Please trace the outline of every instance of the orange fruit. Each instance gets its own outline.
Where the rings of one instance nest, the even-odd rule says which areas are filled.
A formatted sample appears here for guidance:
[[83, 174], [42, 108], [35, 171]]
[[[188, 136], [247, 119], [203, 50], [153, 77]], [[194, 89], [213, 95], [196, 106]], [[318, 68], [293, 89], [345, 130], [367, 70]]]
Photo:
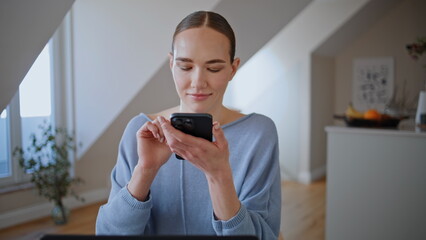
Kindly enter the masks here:
[[380, 120], [382, 116], [376, 109], [371, 109], [367, 110], [364, 114], [364, 119], [373, 120]]

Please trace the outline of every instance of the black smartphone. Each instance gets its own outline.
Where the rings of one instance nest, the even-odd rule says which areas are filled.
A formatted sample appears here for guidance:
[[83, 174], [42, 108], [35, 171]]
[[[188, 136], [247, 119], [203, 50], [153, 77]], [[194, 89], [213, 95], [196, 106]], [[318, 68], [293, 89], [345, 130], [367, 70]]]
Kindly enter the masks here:
[[[173, 113], [170, 118], [172, 126], [181, 131], [185, 133], [196, 137], [200, 137], [212, 142], [212, 115], [205, 113]], [[176, 157], [181, 160], [185, 160], [182, 157], [176, 154]]]

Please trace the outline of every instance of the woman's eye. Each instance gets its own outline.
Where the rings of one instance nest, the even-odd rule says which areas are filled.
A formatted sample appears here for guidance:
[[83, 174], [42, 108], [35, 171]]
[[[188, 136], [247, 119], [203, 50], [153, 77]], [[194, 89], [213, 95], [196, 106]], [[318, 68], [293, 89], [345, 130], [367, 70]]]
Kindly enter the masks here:
[[209, 71], [215, 73], [221, 71], [221, 69], [212, 68], [208, 68]]
[[192, 69], [191, 67], [179, 67], [180, 69], [184, 71], [188, 71]]

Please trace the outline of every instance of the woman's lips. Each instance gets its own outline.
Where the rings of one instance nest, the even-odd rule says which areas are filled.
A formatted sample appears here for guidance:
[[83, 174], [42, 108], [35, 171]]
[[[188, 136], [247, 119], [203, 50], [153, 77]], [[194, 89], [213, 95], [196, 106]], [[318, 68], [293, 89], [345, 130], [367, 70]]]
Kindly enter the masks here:
[[201, 101], [205, 100], [211, 96], [212, 95], [211, 93], [207, 94], [201, 93], [193, 93], [195, 94], [188, 93], [187, 95], [192, 99], [197, 101]]

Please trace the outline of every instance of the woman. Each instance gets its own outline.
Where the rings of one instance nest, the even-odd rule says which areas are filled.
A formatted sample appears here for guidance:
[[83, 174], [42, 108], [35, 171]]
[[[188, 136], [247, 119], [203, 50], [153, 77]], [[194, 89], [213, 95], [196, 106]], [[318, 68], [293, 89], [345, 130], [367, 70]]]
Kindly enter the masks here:
[[[236, 73], [240, 60], [235, 57], [235, 39], [233, 31], [226, 20], [218, 13], [199, 11], [189, 15], [180, 22], [173, 37], [172, 51], [169, 55], [170, 65], [177, 91], [180, 98], [180, 105], [156, 114], [141, 114], [132, 119], [127, 126], [120, 143], [118, 161], [111, 174], [112, 187], [108, 202], [100, 208], [96, 226], [97, 234], [142, 235], [256, 235], [261, 239], [277, 239], [280, 225], [281, 196], [277, 133], [274, 123], [267, 117], [257, 114], [244, 115], [223, 106], [222, 101], [228, 83]], [[213, 142], [185, 134], [172, 127], [168, 118], [173, 112], [210, 113], [213, 117]], [[175, 154], [182, 156], [185, 160], [177, 160]]]

